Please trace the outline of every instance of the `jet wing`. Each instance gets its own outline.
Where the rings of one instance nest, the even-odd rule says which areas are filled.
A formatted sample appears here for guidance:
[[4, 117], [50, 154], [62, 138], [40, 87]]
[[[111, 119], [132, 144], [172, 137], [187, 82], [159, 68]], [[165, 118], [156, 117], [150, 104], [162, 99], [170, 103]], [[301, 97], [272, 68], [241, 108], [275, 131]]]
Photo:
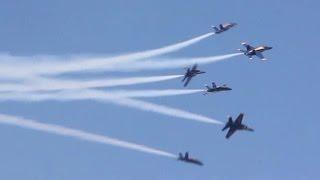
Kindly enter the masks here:
[[227, 140], [230, 136], [231, 138], [231, 134], [232, 136], [236, 130], [235, 128], [230, 128], [226, 136]]
[[244, 116], [244, 114], [242, 113], [236, 118], [235, 123], [236, 124], [238, 125], [242, 124], [242, 120]]
[[223, 131], [230, 127], [232, 124], [233, 123], [232, 118], [230, 115], [228, 118], [228, 121], [222, 130]]
[[184, 87], [186, 87], [189, 83], [192, 78], [190, 75], [188, 78], [187, 76], [187, 79], [185, 83], [184, 82]]
[[266, 60], [266, 59], [261, 52], [256, 52], [256, 56], [260, 58], [262, 60]]
[[222, 131], [223, 131], [230, 127], [230, 124], [228, 123], [223, 127]]
[[183, 83], [188, 76], [186, 74], [182, 80]]

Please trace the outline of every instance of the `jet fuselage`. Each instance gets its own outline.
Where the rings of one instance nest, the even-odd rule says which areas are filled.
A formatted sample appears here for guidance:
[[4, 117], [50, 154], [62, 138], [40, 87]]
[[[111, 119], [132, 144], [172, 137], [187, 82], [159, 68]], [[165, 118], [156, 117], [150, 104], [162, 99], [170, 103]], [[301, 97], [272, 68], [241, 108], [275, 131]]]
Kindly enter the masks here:
[[199, 70], [189, 70], [185, 75], [185, 76], [190, 77], [191, 77], [195, 76], [199, 74], [206, 73]]
[[200, 160], [192, 158], [189, 158], [189, 156], [188, 152], [186, 152], [184, 157], [181, 152], [180, 154], [179, 152], [179, 155], [178, 160], [181, 161], [188, 163], [194, 164], [196, 165], [203, 166], [203, 164]]
[[221, 24], [217, 27], [213, 26], [211, 27], [213, 28], [215, 33], [218, 34], [219, 34], [230, 29], [231, 28], [237, 25], [237, 23], [223, 23], [225, 24]]
[[256, 55], [257, 52], [261, 53], [267, 50], [269, 50], [273, 48], [271, 47], [265, 46], [262, 46], [258, 47], [254, 49], [250, 50], [245, 53], [247, 55], [252, 55], [250, 56]]
[[233, 90], [230, 88], [225, 86], [221, 86], [219, 87], [207, 89], [207, 92], [215, 92], [226, 91]]

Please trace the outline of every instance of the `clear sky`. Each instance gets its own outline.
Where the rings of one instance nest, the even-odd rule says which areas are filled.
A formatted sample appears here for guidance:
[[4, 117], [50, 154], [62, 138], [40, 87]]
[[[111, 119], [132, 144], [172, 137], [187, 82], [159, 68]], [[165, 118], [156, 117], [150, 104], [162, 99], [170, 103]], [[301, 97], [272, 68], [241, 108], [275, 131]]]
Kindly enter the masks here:
[[[272, 51], [265, 52], [268, 62], [255, 61], [250, 63], [244, 55], [214, 64], [199, 66], [207, 73], [194, 79], [189, 88], [201, 88], [212, 81], [227, 84], [233, 88], [231, 92], [205, 96], [198, 94], [173, 97], [144, 99], [144, 100], [187, 110], [209, 116], [225, 122], [227, 115], [235, 116], [241, 112], [245, 113], [244, 123], [256, 129], [254, 133], [241, 132], [234, 135], [230, 140], [226, 140], [220, 126], [200, 123], [137, 110], [106, 103], [90, 101], [60, 102], [51, 101], [34, 103], [10, 102], [1, 102], [0, 113], [14, 115], [106, 135], [155, 147], [174, 153], [189, 151], [194, 156], [204, 161], [205, 167], [199, 167], [183, 163], [167, 158], [89, 142], [8, 126], [0, 125], [0, 134], [1, 148], [0, 179], [18, 180], [23, 179], [41, 180], [96, 179], [173, 179], [218, 179], [223, 180], [234, 179], [259, 180], [280, 179], [284, 180], [301, 179], [319, 179], [320, 146], [318, 136], [320, 123], [319, 116], [319, 74], [320, 62], [316, 52], [319, 47], [319, 1], [314, 0], [296, 1], [283, 0], [257, 1], [194, 1], [170, 0], [154, 1], [140, 0], [134, 1], [104, 0], [80, 1], [72, 0], [40, 1], [32, 0], [28, 1], [2, 0], [0, 8], [0, 52], [23, 56], [36, 55], [58, 55], [81, 54], [108, 55], [152, 49], [194, 37], [210, 31], [210, 26], [229, 21], [239, 23], [237, 27], [225, 33], [208, 39], [188, 48], [167, 56], [174, 57], [191, 57], [216, 55], [232, 53], [241, 46], [240, 41], [246, 41], [254, 45], [265, 44], [273, 47]], [[133, 86], [129, 89], [150, 89], [183, 88], [180, 79], [166, 82]], [[184, 73], [182, 68], [165, 71], [154, 71], [120, 74], [104, 73], [103, 76], [163, 75]]]

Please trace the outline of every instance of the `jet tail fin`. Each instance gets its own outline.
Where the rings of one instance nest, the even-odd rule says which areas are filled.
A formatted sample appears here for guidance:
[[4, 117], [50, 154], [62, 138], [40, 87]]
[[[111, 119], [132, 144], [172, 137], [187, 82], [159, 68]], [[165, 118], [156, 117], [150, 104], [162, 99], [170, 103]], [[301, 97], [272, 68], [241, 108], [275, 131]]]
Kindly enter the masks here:
[[188, 160], [189, 158], [189, 152], [186, 152], [185, 155], [185, 159]]
[[215, 30], [213, 31], [218, 32], [220, 30], [215, 26], [210, 26]]
[[216, 88], [217, 86], [215, 82], [212, 82], [212, 88]]

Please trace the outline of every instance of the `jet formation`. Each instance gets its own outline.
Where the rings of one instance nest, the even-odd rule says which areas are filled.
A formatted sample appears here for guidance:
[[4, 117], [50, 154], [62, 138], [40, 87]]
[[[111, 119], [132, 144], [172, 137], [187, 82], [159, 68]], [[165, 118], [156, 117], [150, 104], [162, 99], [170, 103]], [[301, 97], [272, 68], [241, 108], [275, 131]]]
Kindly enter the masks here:
[[[242, 131], [254, 131], [254, 129], [250, 128], [246, 125], [242, 123], [244, 117], [244, 113], [240, 113], [234, 121], [233, 121], [232, 117], [228, 117], [228, 120], [225, 125], [222, 129], [222, 131], [228, 130], [225, 138], [228, 139], [236, 132], [241, 130]], [[247, 49], [237, 49], [250, 59], [253, 59], [253, 56], [256, 56], [262, 60], [266, 60], [262, 53], [262, 52], [273, 49], [269, 46], [262, 46], [254, 47], [244, 42], [240, 43]], [[182, 82], [184, 82], [184, 87], [188, 86], [188, 85], [192, 78], [196, 76], [205, 72], [197, 69], [198, 67], [196, 63], [192, 68], [187, 68]], [[226, 85], [218, 86], [213, 82], [211, 87], [207, 85], [205, 90], [204, 94], [220, 92], [233, 90]], [[179, 153], [178, 160], [184, 162], [202, 166], [204, 164], [200, 160], [189, 157], [189, 153], [187, 151], [185, 154]], [[217, 26], [212, 26], [214, 34], [219, 34], [224, 32], [236, 26], [236, 23], [224, 23]]]

